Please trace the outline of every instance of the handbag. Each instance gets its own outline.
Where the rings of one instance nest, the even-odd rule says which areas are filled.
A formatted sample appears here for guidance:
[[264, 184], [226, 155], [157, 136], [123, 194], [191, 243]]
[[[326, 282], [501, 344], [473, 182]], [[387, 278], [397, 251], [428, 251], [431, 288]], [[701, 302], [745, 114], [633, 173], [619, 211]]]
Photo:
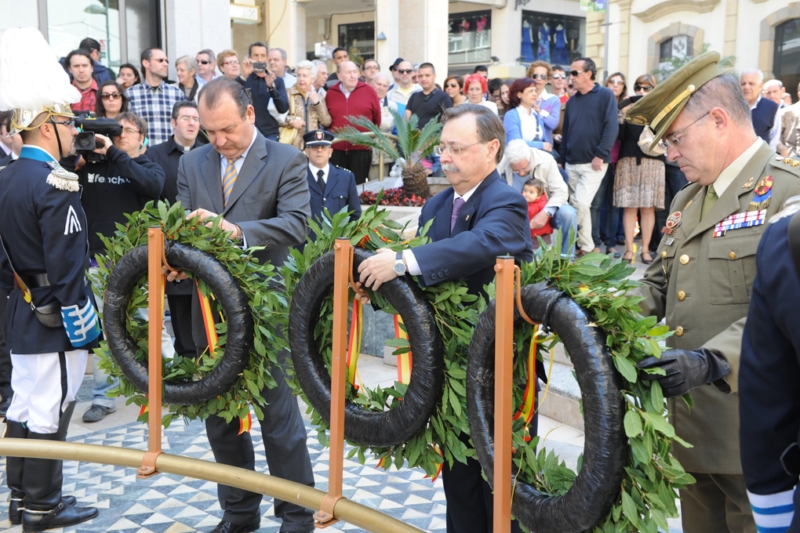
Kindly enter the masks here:
[[658, 157], [664, 155], [665, 152], [660, 145], [656, 145], [651, 149], [650, 147], [652, 144], [655, 137], [653, 130], [648, 126], [644, 126], [643, 130], [639, 137], [637, 144], [644, 154], [651, 157]]
[[[279, 142], [286, 144], [293, 144], [294, 141], [298, 133], [297, 129], [288, 125], [279, 126]], [[289, 94], [289, 116], [295, 116], [295, 102], [294, 95]]]

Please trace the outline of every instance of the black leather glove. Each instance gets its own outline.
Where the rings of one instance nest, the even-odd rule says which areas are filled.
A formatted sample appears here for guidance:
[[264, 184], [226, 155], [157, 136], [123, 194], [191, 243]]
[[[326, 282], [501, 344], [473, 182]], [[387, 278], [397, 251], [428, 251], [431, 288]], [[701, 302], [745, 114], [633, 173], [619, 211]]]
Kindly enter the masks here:
[[723, 392], [730, 392], [730, 387], [722, 378], [728, 375], [731, 370], [729, 365], [723, 357], [705, 348], [695, 350], [673, 349], [662, 352], [661, 358], [651, 357], [644, 359], [636, 365], [640, 369], [664, 368], [666, 375], [650, 374], [643, 371], [640, 375], [641, 379], [650, 381], [658, 380], [666, 397], [673, 397], [682, 395], [702, 385], [713, 383]]

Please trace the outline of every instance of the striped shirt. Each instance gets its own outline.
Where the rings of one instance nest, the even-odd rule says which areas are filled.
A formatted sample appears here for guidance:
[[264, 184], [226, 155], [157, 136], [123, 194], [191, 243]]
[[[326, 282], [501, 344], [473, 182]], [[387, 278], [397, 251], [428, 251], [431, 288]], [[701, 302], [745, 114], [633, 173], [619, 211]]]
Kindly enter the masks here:
[[154, 145], [166, 142], [173, 133], [170, 121], [173, 106], [178, 102], [186, 99], [184, 93], [176, 87], [166, 84], [163, 80], [158, 87], [152, 87], [146, 82], [131, 87], [127, 90], [131, 111], [143, 119], [147, 124], [149, 144]]

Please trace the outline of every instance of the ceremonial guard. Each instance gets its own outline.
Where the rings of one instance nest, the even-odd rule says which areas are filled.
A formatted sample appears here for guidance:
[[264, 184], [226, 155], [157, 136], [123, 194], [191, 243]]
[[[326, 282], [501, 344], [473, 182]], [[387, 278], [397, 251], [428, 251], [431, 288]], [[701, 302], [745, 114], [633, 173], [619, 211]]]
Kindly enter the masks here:
[[[797, 319], [800, 302], [800, 214], [800, 197], [793, 197], [787, 203], [786, 208], [771, 219], [759, 246], [756, 258], [757, 274], [754, 283], [743, 337], [739, 391], [741, 459], [748, 493], [757, 523], [771, 533], [800, 532], [800, 521], [794, 511], [800, 503], [800, 491], [796, 490], [800, 473], [800, 369], [800, 330]], [[789, 160], [783, 164], [800, 166], [798, 160]]]
[[[88, 350], [96, 346], [101, 330], [84, 270], [89, 266], [86, 220], [81, 204], [78, 177], [62, 168], [57, 161], [71, 153], [76, 132], [69, 103], [79, 102], [80, 95], [56, 60], [56, 56], [37, 29], [6, 29], [0, 44], [0, 110], [13, 110], [10, 133], [20, 133], [24, 144], [18, 158], [0, 173], [0, 236], [4, 252], [0, 256], [0, 284], [10, 293], [6, 319], [7, 342], [11, 352], [13, 400], [7, 414], [7, 437], [43, 441], [65, 441], [77, 393], [87, 366]], [[97, 509], [75, 507], [75, 498], [62, 496], [62, 460], [7, 457], [7, 483], [11, 491], [9, 517], [12, 524], [22, 523], [24, 533], [75, 525], [96, 517]]]
[[[641, 289], [644, 300], [640, 304], [644, 314], [664, 319], [675, 334], [667, 339], [668, 349], [659, 358], [651, 357], [639, 362], [643, 379], [658, 380], [669, 401], [670, 418], [677, 435], [693, 447], [674, 446], [673, 452], [687, 472], [693, 475], [697, 482], [680, 491], [684, 533], [756, 532], [756, 526], [748, 502], [740, 458], [738, 393], [739, 363], [742, 335], [756, 271], [756, 251], [768, 221], [790, 197], [800, 193], [799, 169], [776, 159], [774, 151], [754, 134], [749, 108], [736, 79], [719, 71], [719, 54], [713, 51], [695, 58], [634, 105], [627, 113], [629, 123], [652, 126], [655, 136], [654, 143], [661, 141], [669, 160], [676, 161], [690, 182], [674, 199], [654, 263], [646, 271]], [[694, 407], [690, 408], [679, 396], [691, 391]]]
[[310, 195], [311, 216], [321, 220], [324, 209], [327, 209], [332, 216], [346, 206], [350, 212], [350, 220], [357, 220], [361, 214], [360, 202], [354, 175], [351, 171], [344, 169], [328, 163], [333, 151], [331, 147], [334, 136], [331, 132], [321, 129], [304, 134], [305, 151], [309, 160], [307, 176]]

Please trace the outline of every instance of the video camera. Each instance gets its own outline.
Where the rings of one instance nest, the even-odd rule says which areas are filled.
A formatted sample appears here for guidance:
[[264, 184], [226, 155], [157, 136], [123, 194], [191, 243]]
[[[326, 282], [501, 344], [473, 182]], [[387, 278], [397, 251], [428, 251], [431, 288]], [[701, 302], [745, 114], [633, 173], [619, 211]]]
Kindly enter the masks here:
[[122, 127], [116, 120], [105, 118], [98, 118], [90, 116], [79, 117], [75, 121], [76, 127], [79, 131], [75, 138], [74, 145], [76, 151], [80, 153], [87, 162], [96, 162], [105, 160], [106, 156], [94, 152], [94, 149], [103, 146], [98, 144], [95, 135], [99, 133], [109, 138], [121, 135], [122, 131]]

